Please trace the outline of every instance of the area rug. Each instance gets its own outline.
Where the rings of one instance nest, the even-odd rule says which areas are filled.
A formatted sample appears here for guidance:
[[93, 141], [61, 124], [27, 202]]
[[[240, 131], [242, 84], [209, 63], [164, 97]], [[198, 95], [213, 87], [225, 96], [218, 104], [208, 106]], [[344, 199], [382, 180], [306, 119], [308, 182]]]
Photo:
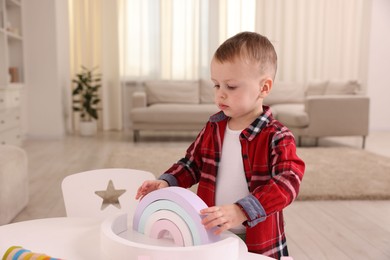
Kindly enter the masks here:
[[[390, 199], [390, 158], [374, 154], [361, 149], [345, 147], [320, 147], [316, 148], [298, 148], [297, 154], [305, 161], [306, 169], [303, 181], [299, 193], [298, 200], [385, 200]], [[153, 145], [151, 146], [143, 146], [137, 147], [119, 148], [110, 155], [105, 165], [107, 167], [129, 168], [138, 169], [149, 171], [158, 176], [184, 155], [186, 146], [178, 145], [178, 147], [161, 147]]]

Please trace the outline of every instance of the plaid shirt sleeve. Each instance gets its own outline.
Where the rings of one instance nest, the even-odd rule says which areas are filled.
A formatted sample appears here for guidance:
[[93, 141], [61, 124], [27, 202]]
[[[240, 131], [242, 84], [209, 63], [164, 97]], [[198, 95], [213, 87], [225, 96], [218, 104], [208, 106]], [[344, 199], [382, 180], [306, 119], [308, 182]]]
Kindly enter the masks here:
[[281, 131], [276, 131], [272, 136], [270, 143], [270, 149], [268, 153], [269, 156], [267, 169], [262, 172], [260, 170], [258, 175], [252, 178], [250, 185], [252, 188], [251, 194], [237, 202], [244, 209], [247, 214], [248, 220], [247, 225], [251, 227], [265, 220], [270, 215], [283, 210], [287, 206], [297, 197], [304, 172], [304, 163], [296, 154], [296, 149], [294, 137], [288, 129], [284, 127]]
[[186, 155], [176, 163], [171, 166], [165, 173], [161, 175], [158, 179], [167, 181], [170, 186], [179, 186], [185, 188], [189, 188], [195, 184], [199, 182], [200, 174], [200, 169], [202, 162], [199, 151], [201, 148], [201, 142], [205, 129], [202, 129], [193, 143], [189, 147], [186, 152]]

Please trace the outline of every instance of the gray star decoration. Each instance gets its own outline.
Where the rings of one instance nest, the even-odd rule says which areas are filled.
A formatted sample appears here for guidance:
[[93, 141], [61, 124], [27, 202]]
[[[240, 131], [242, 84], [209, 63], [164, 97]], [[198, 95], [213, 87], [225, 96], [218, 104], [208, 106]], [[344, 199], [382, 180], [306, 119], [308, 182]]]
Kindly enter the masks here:
[[113, 180], [109, 180], [106, 190], [99, 191], [95, 191], [95, 194], [102, 198], [103, 200], [101, 208], [101, 210], [104, 210], [107, 206], [112, 205], [120, 209], [121, 207], [120, 203], [119, 202], [119, 198], [122, 194], [126, 192], [126, 190], [124, 189], [120, 189], [116, 190], [113, 184]]

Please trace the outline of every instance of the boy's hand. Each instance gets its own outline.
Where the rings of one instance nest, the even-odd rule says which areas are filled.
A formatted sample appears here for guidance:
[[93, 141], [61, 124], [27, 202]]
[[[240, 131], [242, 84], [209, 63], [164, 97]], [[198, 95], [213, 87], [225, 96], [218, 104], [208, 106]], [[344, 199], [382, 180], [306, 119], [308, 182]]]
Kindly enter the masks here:
[[234, 227], [238, 226], [248, 219], [247, 218], [238, 205], [234, 204], [229, 205], [217, 206], [207, 208], [200, 211], [201, 215], [208, 215], [202, 219], [202, 223], [206, 229], [210, 229], [214, 227], [218, 227], [214, 234], [218, 235], [224, 231]]
[[164, 188], [169, 186], [167, 182], [163, 180], [150, 180], [146, 181], [138, 188], [137, 193], [135, 197], [135, 199], [141, 199], [146, 195], [152, 191], [159, 189]]

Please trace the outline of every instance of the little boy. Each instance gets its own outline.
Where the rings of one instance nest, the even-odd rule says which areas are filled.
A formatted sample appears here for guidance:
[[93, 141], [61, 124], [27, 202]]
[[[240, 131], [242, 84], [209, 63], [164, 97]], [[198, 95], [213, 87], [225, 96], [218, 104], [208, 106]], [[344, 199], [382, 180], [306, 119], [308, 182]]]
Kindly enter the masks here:
[[282, 210], [292, 202], [297, 196], [304, 172], [304, 163], [296, 154], [295, 140], [290, 130], [274, 119], [269, 107], [263, 105], [263, 100], [271, 91], [277, 68], [277, 56], [273, 46], [266, 37], [252, 32], [242, 32], [228, 39], [217, 49], [211, 62], [211, 78], [215, 86], [215, 102], [221, 111], [212, 116], [195, 140], [186, 151], [186, 155], [163, 174], [155, 181], [146, 181], [138, 190], [136, 199], [141, 198], [151, 191], [169, 186], [179, 186], [188, 188], [199, 182], [197, 193], [209, 207], [199, 212], [206, 216], [202, 222], [207, 229], [217, 227], [216, 234], [229, 230], [243, 238], [247, 245], [249, 251], [279, 259], [288, 255]]

